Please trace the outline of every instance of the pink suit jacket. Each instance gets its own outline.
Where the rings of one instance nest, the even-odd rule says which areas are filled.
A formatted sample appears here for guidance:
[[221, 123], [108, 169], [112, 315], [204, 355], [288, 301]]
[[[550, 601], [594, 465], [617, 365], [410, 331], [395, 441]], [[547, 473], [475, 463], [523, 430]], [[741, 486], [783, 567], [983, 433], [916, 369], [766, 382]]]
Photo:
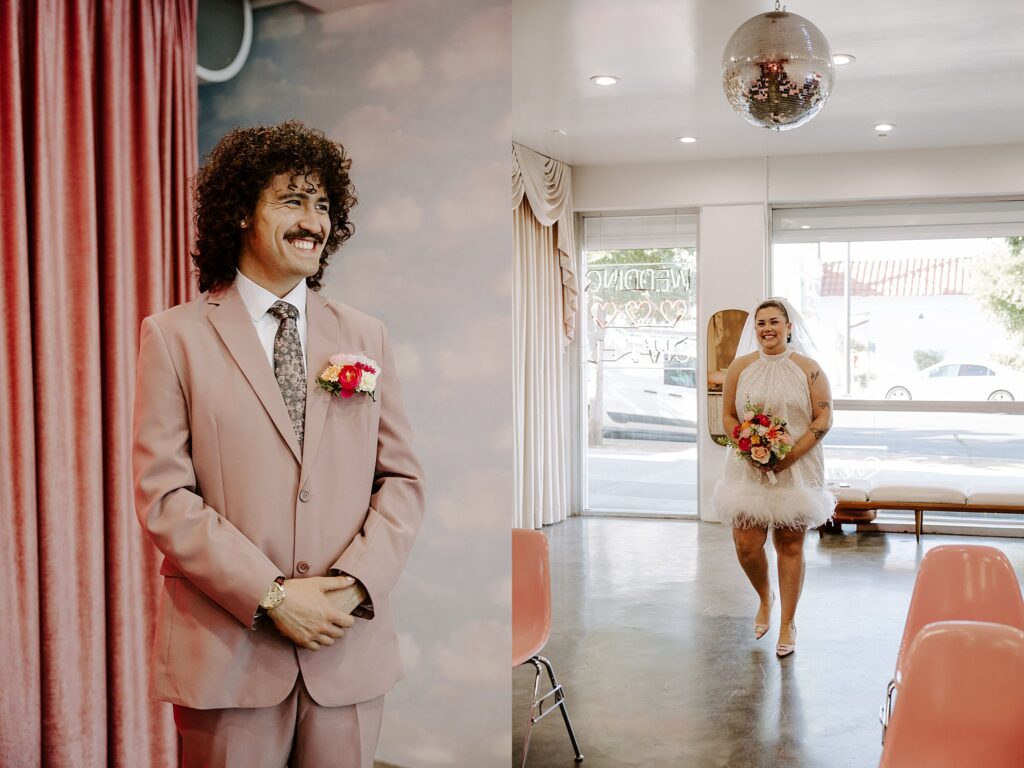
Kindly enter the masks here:
[[[402, 674], [389, 596], [405, 564], [423, 514], [421, 467], [413, 452], [387, 333], [381, 322], [310, 290], [307, 301], [307, 391], [304, 452], [300, 449], [274, 374], [240, 295], [233, 285], [150, 317], [142, 325], [135, 411], [133, 461], [137, 515], [163, 556], [164, 585], [157, 616], [150, 687], [155, 698], [198, 709], [271, 706], [287, 698], [300, 671], [311, 696], [322, 706], [341, 706], [367, 700], [386, 692]], [[334, 646], [311, 652], [297, 647], [264, 618], [252, 628], [254, 612], [275, 577], [327, 576], [335, 568], [361, 580], [375, 609], [373, 619], [359, 619]], [[339, 353], [367, 355], [382, 366], [374, 401], [363, 393], [347, 399], [333, 397], [314, 383], [329, 357]]]

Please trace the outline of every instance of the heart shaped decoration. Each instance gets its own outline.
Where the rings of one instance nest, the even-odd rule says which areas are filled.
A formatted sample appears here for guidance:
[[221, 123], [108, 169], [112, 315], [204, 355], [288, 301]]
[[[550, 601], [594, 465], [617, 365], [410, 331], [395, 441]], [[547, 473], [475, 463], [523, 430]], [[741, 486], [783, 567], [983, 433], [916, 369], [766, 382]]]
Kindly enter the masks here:
[[634, 327], [638, 327], [648, 325], [654, 314], [655, 310], [654, 305], [648, 300], [644, 299], [639, 301], [635, 300], [631, 300], [625, 304], [624, 309], [626, 314], [632, 322]]
[[661, 302], [659, 306], [659, 311], [668, 324], [674, 327], [683, 319], [687, 316], [688, 312], [687, 301], [679, 299], [672, 300], [667, 299]]
[[596, 301], [590, 302], [590, 310], [592, 318], [599, 327], [606, 328], [612, 323], [619, 310], [618, 306], [614, 302]]

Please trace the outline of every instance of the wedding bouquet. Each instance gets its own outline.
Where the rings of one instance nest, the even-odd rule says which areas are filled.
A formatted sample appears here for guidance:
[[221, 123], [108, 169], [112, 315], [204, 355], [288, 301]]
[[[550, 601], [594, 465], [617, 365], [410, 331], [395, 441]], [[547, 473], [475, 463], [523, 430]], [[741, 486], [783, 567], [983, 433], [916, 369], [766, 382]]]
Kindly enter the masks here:
[[[793, 439], [786, 428], [785, 420], [775, 417], [761, 405], [752, 405], [748, 400], [745, 404], [741, 423], [734, 428], [732, 444], [738, 456], [761, 466], [772, 466], [792, 450]], [[769, 480], [774, 486], [777, 482], [774, 472], [769, 469], [768, 474]]]

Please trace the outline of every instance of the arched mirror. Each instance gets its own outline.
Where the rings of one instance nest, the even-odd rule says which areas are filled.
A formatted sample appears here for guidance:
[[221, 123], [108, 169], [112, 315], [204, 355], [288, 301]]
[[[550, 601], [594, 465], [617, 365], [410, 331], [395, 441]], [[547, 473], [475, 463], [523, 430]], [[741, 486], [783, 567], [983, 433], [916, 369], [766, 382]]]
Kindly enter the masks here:
[[250, 52], [253, 34], [253, 10], [250, 0], [201, 0], [196, 8], [196, 71], [200, 84], [225, 82], [236, 76], [245, 64]]
[[728, 444], [723, 425], [723, 412], [722, 391], [727, 370], [735, 357], [741, 333], [748, 314], [745, 310], [728, 309], [717, 312], [709, 319], [707, 338], [707, 361], [708, 425], [712, 439], [722, 445]]

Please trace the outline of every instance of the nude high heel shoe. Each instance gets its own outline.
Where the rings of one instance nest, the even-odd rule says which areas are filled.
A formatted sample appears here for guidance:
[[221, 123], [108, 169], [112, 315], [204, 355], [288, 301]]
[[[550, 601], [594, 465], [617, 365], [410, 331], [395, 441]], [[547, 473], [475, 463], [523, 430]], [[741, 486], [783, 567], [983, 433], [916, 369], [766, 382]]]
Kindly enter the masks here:
[[796, 627], [794, 622], [790, 622], [791, 643], [777, 643], [776, 649], [777, 657], [782, 658], [790, 655], [795, 652], [796, 642]]
[[760, 639], [769, 631], [771, 624], [771, 614], [775, 600], [775, 595], [773, 592], [770, 600], [769, 615], [768, 622], [763, 624], [754, 622], [754, 633], [755, 639]]

